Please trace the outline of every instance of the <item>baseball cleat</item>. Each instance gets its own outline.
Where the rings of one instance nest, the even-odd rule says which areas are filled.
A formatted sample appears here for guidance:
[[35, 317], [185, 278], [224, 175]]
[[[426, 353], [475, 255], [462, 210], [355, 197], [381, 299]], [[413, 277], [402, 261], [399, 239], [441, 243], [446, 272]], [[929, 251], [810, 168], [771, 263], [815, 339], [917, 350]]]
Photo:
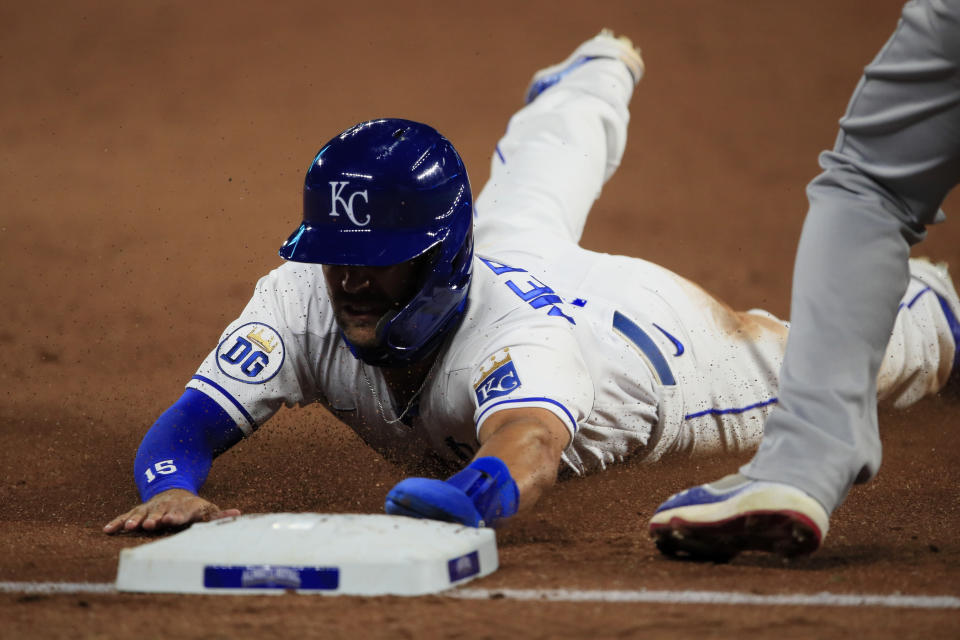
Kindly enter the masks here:
[[801, 490], [782, 483], [752, 480], [740, 474], [733, 474], [715, 482], [694, 487], [672, 496], [658, 508], [650, 522], [649, 531], [659, 550], [667, 556], [700, 561], [727, 562], [740, 552], [750, 550], [770, 552], [786, 557], [794, 557], [812, 553], [821, 546], [829, 526], [829, 516], [819, 502]]
[[631, 40], [625, 36], [615, 36], [611, 30], [603, 29], [598, 35], [583, 43], [563, 62], [543, 69], [535, 73], [527, 92], [524, 102], [529, 103], [546, 90], [559, 82], [569, 73], [590, 61], [598, 59], [617, 59], [625, 64], [633, 79], [635, 86], [640, 80], [644, 72], [644, 65], [639, 49], [635, 48]]
[[942, 262], [934, 263], [923, 257], [910, 259], [910, 274], [931, 289], [937, 297], [944, 314], [954, 349], [954, 354], [951, 371], [947, 384], [948, 387], [960, 389], [960, 298], [949, 274], [947, 264]]

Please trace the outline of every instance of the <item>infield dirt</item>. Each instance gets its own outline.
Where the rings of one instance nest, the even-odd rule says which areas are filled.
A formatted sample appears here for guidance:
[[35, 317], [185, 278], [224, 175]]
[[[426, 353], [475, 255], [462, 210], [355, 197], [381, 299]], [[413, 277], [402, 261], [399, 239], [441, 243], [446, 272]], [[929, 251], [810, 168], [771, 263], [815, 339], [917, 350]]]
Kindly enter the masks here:
[[[101, 525], [137, 502], [131, 462], [142, 433], [174, 399], [228, 322], [241, 311], [257, 278], [278, 264], [277, 248], [299, 220], [302, 173], [322, 142], [353, 123], [384, 115], [431, 122], [459, 147], [477, 192], [487, 177], [492, 150], [536, 69], [558, 61], [604, 25], [629, 35], [642, 47], [648, 71], [633, 102], [629, 144], [621, 168], [594, 208], [582, 242], [587, 248], [648, 258], [694, 280], [735, 308], [762, 307], [787, 318], [793, 255], [806, 207], [804, 186], [817, 173], [816, 154], [834, 143], [836, 123], [863, 68], [892, 31], [900, 9], [897, 0], [817, 0], [801, 2], [683, 0], [513, 3], [498, 0], [480, 4], [438, 3], [0, 2], [0, 351], [0, 470], [0, 581], [112, 581], [120, 549], [149, 540], [144, 535], [104, 536]], [[809, 559], [790, 562], [749, 554], [727, 565], [700, 565], [663, 560], [645, 535], [646, 519], [672, 491], [730, 472], [742, 459], [668, 460], [650, 467], [627, 463], [597, 475], [561, 483], [534, 512], [498, 533], [502, 569], [472, 587], [518, 588], [730, 590], [753, 593], [899, 593], [960, 596], [959, 399], [940, 396], [901, 413], [882, 413], [885, 463], [877, 480], [855, 490], [834, 517], [825, 548]], [[33, 595], [0, 593], [0, 637], [171, 638], [268, 637], [645, 637], [957, 637], [958, 610], [768, 607], [466, 601], [445, 598], [199, 597], [111, 595]], [[216, 462], [204, 493], [220, 505], [250, 511], [380, 512], [386, 490], [403, 476], [322, 409], [286, 411]], [[960, 266], [960, 228], [955, 220], [936, 229], [917, 252]], [[944, 209], [960, 209], [955, 193]]]

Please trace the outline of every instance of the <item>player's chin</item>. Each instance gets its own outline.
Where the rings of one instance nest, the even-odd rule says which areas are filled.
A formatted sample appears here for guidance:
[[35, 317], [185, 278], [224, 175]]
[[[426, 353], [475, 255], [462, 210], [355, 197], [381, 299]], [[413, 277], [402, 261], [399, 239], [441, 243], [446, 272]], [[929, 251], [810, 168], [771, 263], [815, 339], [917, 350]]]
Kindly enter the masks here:
[[338, 323], [341, 331], [350, 343], [359, 348], [371, 348], [377, 346], [377, 334], [376, 329], [379, 316], [374, 316], [364, 315], [357, 317], [352, 317], [344, 318], [341, 322], [338, 317]]

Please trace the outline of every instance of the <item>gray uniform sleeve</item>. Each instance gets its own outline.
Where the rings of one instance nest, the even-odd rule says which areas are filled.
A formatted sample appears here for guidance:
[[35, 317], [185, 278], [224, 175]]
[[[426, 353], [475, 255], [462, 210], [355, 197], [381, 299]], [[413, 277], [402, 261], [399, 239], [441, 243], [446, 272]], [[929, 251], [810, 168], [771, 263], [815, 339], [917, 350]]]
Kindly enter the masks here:
[[876, 412], [876, 380], [884, 350], [894, 324], [898, 304], [907, 286], [909, 248], [925, 236], [925, 226], [944, 219], [941, 203], [960, 177], [960, 0], [918, 0], [906, 4], [894, 34], [866, 69], [841, 122], [835, 149], [820, 156], [823, 172], [808, 186], [809, 209], [798, 248], [794, 274], [791, 316], [792, 325], [781, 375], [779, 405], [770, 416], [760, 448], [753, 461], [740, 470], [750, 478], [791, 483], [816, 497], [829, 512], [842, 502], [853, 483], [869, 480], [876, 472], [882, 459]]

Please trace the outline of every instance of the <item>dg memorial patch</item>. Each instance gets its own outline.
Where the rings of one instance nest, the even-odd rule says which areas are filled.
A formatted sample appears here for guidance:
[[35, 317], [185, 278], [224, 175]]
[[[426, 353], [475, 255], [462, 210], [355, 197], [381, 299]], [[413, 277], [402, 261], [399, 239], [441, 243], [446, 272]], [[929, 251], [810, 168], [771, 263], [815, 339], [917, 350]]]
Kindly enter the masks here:
[[258, 384], [268, 381], [279, 372], [285, 357], [285, 348], [281, 337], [278, 332], [268, 325], [258, 322], [251, 322], [234, 329], [218, 346], [216, 354], [217, 365], [224, 374], [235, 380], [250, 384]]

